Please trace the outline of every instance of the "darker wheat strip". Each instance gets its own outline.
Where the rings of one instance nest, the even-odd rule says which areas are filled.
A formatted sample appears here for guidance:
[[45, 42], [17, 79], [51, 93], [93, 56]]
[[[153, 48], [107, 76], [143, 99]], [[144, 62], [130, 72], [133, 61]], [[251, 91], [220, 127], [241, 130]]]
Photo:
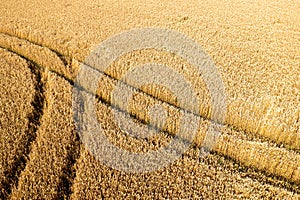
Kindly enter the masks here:
[[62, 170], [64, 171], [60, 178], [60, 181], [58, 185], [58, 195], [59, 199], [69, 199], [73, 192], [72, 188], [74, 183], [74, 180], [76, 176], [76, 168], [77, 159], [79, 158], [80, 154], [80, 149], [81, 143], [78, 134], [76, 134], [76, 138], [74, 142], [72, 147], [71, 147], [67, 156], [66, 162], [68, 167], [66, 167]]

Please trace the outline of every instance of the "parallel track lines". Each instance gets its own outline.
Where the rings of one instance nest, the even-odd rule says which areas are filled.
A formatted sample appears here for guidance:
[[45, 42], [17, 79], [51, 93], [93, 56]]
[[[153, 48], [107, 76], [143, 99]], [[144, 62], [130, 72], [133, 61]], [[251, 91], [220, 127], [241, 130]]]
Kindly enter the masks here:
[[[6, 33], [2, 33], [3, 40], [0, 34], [0, 43], [3, 47], [11, 50], [28, 58], [38, 65], [43, 66], [56, 73], [62, 75], [66, 79], [73, 82], [78, 71], [80, 67], [79, 64], [84, 64], [89, 67], [91, 67], [73, 58], [72, 59], [65, 56], [53, 49], [47, 47], [41, 46], [38, 43], [26, 40], [27, 39], [17, 37], [12, 34]], [[225, 124], [231, 127], [236, 127], [239, 132], [244, 132], [248, 135], [254, 136], [262, 141], [269, 141], [275, 144], [277, 142], [273, 137], [271, 133], [251, 133], [246, 130], [243, 130], [239, 127], [229, 124]], [[295, 140], [288, 140], [284, 141], [280, 141], [280, 144], [277, 143], [277, 146], [295, 150], [298, 152], [300, 148], [299, 143], [299, 137], [297, 132], [291, 134]], [[145, 92], [127, 83], [117, 79], [111, 75], [93, 68], [95, 71], [100, 73], [113, 80], [116, 80], [120, 82], [125, 85], [127, 85], [132, 88], [141, 93], [145, 93]], [[158, 96], [154, 96], [148, 93], [146, 93], [149, 97], [168, 104], [173, 107], [182, 110], [182, 108], [176, 105], [171, 102], [166, 102]], [[192, 112], [195, 116], [207, 119], [207, 116], [201, 116], [196, 113]], [[8, 39], [10, 38], [14, 39], [16, 44], [14, 45], [10, 44], [13, 43]], [[50, 59], [43, 59], [49, 55]], [[66, 62], [68, 64], [66, 68], [65, 66]], [[28, 47], [27, 51], [24, 50]], [[282, 136], [285, 133], [281, 133]]]
[[[33, 75], [35, 84], [35, 91], [33, 100], [31, 103], [33, 109], [32, 113], [28, 113], [27, 117], [29, 122], [26, 131], [27, 132], [26, 137], [23, 137], [24, 140], [20, 147], [19, 151], [22, 152], [20, 157], [17, 157], [10, 165], [13, 167], [8, 171], [4, 173], [7, 177], [5, 182], [1, 184], [6, 193], [0, 195], [0, 197], [4, 198], [8, 198], [13, 188], [18, 184], [18, 180], [19, 176], [25, 167], [27, 162], [27, 158], [31, 148], [31, 144], [32, 144], [36, 137], [36, 133], [40, 125], [40, 119], [43, 114], [44, 100], [44, 85], [42, 79], [42, 74], [41, 69], [36, 68], [32, 63], [25, 59], [25, 63], [26, 62], [30, 70]], [[23, 110], [18, 111], [22, 112]]]
[[41, 124], [37, 132], [36, 138], [28, 155], [29, 159], [25, 168], [20, 175], [17, 187], [12, 192], [11, 199], [37, 199], [41, 198], [46, 199], [68, 199], [71, 192], [72, 181], [75, 176], [75, 172], [74, 165], [79, 154], [80, 142], [73, 123], [72, 122], [72, 105], [71, 98], [72, 87], [67, 81], [52, 73], [47, 73], [47, 77], [45, 96], [47, 106], [45, 108], [44, 114], [41, 120]]
[[[101, 101], [108, 106], [110, 106], [110, 105], [105, 99], [101, 99], [101, 97], [97, 96], [97, 98], [101, 100]], [[65, 79], [65, 77], [60, 76], [62, 75], [56, 74], [60, 77], [66, 81], [67, 81], [69, 80]], [[68, 186], [69, 188], [68, 190], [71, 192], [71, 191], [70, 187], [71, 188], [74, 186], [70, 185]], [[75, 177], [74, 173], [77, 173], [73, 171], [74, 172], [71, 172], [73, 178]], [[72, 165], [74, 166], [76, 161], [74, 159], [74, 163]], [[68, 181], [71, 183], [74, 181], [70, 180]], [[69, 82], [72, 86], [73, 83], [69, 81]], [[295, 191], [299, 190], [296, 187]], [[228, 155], [224, 154], [226, 155], [223, 155], [227, 157]], [[63, 180], [62, 182], [59, 184], [63, 184]], [[233, 157], [229, 156], [230, 158], [230, 159]], [[281, 178], [277, 179], [279, 180], [281, 180]], [[294, 188], [292, 187], [287, 187], [289, 188]], [[131, 117], [135, 117], [137, 116], [133, 116]], [[142, 123], [146, 123], [144, 122], [142, 121]], [[231, 138], [230, 135], [229, 138]], [[278, 178], [274, 177], [276, 179]], [[39, 67], [41, 67], [40, 65]], [[140, 120], [139, 118], [138, 120]], [[293, 190], [295, 189], [291, 189]], [[225, 143], [224, 144], [225, 146]]]
[[[58, 53], [54, 52], [53, 50], [49, 50], [47, 54], [43, 54], [47, 56], [49, 52], [55, 53], [60, 58], [55, 58], [55, 55], [53, 58], [55, 61], [54, 67], [49, 67], [48, 65], [52, 62], [50, 61], [42, 62], [44, 61], [39, 58], [35, 57], [31, 57], [30, 60], [35, 60], [34, 62], [38, 63], [38, 65], [40, 65], [46, 68], [49, 68], [60, 76], [67, 80], [72, 84], [73, 83], [74, 73], [77, 69], [65, 69], [65, 67], [66, 61], [61, 60], [62, 56]], [[223, 139], [225, 142], [224, 144], [220, 144], [221, 146], [217, 148], [217, 152], [226, 155], [224, 156], [228, 156], [228, 152], [227, 151], [228, 147], [225, 148], [225, 143], [232, 140], [236, 141], [234, 137], [227, 135], [229, 136], [224, 135]], [[288, 181], [291, 177], [292, 182], [293, 181], [299, 182], [298, 171], [295, 176], [294, 170], [291, 174], [285, 176], [283, 173], [279, 172], [275, 169], [270, 169], [273, 171], [269, 172], [275, 174], [285, 177]], [[11, 46], [10, 47], [8, 43], [4, 44], [0, 44], [2, 46], [12, 51], [16, 51], [17, 54], [26, 57], [28, 56], [28, 53], [24, 52], [25, 51], [21, 49], [21, 51], [18, 46], [16, 50], [13, 49], [17, 46]], [[252, 167], [250, 166], [255, 167], [261, 170], [269, 170], [264, 168], [267, 166], [262, 166], [254, 164], [249, 161], [246, 160], [246, 165]], [[235, 153], [230, 153], [230, 157], [235, 159], [236, 160], [243, 161], [243, 157], [242, 159], [240, 155], [235, 155]], [[240, 147], [245, 147], [244, 145], [248, 146], [248, 143], [250, 146], [251, 142], [246, 143], [242, 144], [244, 143], [237, 142], [237, 144], [241, 144], [242, 146]], [[157, 100], [156, 98], [148, 94], [144, 94], [149, 96], [149, 98], [153, 98]], [[176, 108], [176, 106], [168, 104], [167, 102], [163, 102], [163, 103], [167, 104], [172, 107], [172, 106]], [[261, 146], [258, 142], [257, 144], [259, 149], [265, 145]], [[266, 152], [265, 156], [267, 157], [271, 152]], [[284, 150], [282, 153], [287, 153], [289, 152]], [[105, 76], [109, 79], [113, 77]], [[27, 43], [29, 42], [27, 41], [23, 41], [23, 42]], [[295, 161], [297, 166], [297, 158]], [[280, 165], [277, 161], [276, 165]], [[22, 55], [22, 53], [27, 54], [27, 55]], [[136, 90], [140, 93], [142, 91]], [[284, 165], [286, 164], [282, 163], [280, 164], [286, 166]], [[108, 101], [109, 105], [111, 102]], [[270, 150], [269, 146], [267, 148]], [[44, 47], [39, 47], [42, 48], [46, 48]], [[77, 64], [79, 63], [77, 60]], [[31, 44], [26, 44], [29, 45]], [[219, 150], [222, 149], [224, 150]]]

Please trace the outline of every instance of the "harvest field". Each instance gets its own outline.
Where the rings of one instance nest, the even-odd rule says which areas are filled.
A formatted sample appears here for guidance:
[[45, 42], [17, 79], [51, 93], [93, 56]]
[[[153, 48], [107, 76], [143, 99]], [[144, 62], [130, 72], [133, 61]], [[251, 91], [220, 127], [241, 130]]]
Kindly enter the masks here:
[[[1, 1], [0, 9], [0, 120], [0, 199], [97, 199], [104, 198], [121, 199], [125, 198], [152, 199], [164, 198], [207, 199], [300, 199], [300, 2], [296, 1], [160, 1], [148, 1], [144, 3], [137, 1], [110, 1], [102, 2], [90, 0], [30, 1]], [[107, 166], [86, 144], [101, 136], [84, 137], [77, 126], [81, 118], [74, 114], [74, 102], [80, 101], [75, 89], [83, 69], [89, 70], [89, 76], [84, 77], [85, 82], [78, 88], [85, 99], [95, 99], [95, 115], [105, 137], [114, 145], [125, 151], [141, 154], [158, 150], [175, 139], [191, 143], [187, 150], [174, 161], [159, 169], [145, 173], [126, 172], [119, 169], [134, 168], [137, 163], [133, 160], [124, 164], [113, 151], [105, 154], [116, 166]], [[216, 70], [198, 72], [189, 59], [180, 56], [184, 49], [172, 53], [166, 49], [147, 48], [132, 50], [114, 59], [107, 68], [90, 64], [88, 58], [100, 44], [109, 44], [109, 38], [121, 38], [122, 34], [138, 28], [147, 34], [147, 27], [173, 30], [191, 39], [200, 46], [210, 58]], [[170, 68], [188, 82], [197, 98], [198, 106], [194, 107], [190, 96], [185, 96], [184, 104], [171, 89], [156, 83], [139, 86], [143, 80], [126, 76], [128, 72], [137, 72], [140, 66], [152, 63]], [[212, 81], [213, 87], [224, 88], [225, 112], [221, 120], [215, 120], [214, 116], [220, 117], [221, 113], [215, 113], [212, 94], [205, 77]], [[124, 95], [112, 98], [117, 86], [133, 96], [127, 101]], [[162, 70], [154, 76], [162, 80], [179, 80]], [[130, 133], [138, 128], [139, 134], [152, 135], [155, 129], [160, 129], [152, 137], [144, 138]], [[94, 89], [88, 85], [94, 76], [101, 77]], [[213, 127], [220, 133], [209, 138], [207, 134]], [[153, 107], [165, 110], [153, 116], [151, 112]], [[165, 36], [154, 40], [165, 44], [169, 42]], [[219, 73], [222, 87], [214, 76], [206, 73]], [[129, 47], [119, 41], [120, 46], [114, 46], [116, 50]], [[190, 121], [182, 121], [183, 116], [189, 116]], [[132, 36], [126, 43], [139, 38]], [[195, 137], [188, 137], [193, 132]]]

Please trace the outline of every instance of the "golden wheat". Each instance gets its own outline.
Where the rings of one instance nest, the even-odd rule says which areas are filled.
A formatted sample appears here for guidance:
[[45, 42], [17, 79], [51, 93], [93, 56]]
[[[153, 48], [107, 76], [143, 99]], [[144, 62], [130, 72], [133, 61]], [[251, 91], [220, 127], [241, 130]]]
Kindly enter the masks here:
[[[35, 95], [35, 87], [36, 83], [34, 75], [30, 71], [28, 64], [25, 60], [7, 51], [0, 48], [0, 66], [1, 64], [0, 72], [1, 76], [0, 81], [0, 100], [1, 98], [0, 105], [0, 161], [0, 193], [4, 194], [11, 181], [13, 176], [21, 170], [21, 163], [18, 163], [26, 152], [27, 146], [31, 138], [34, 138], [34, 131], [30, 129], [31, 116], [33, 116], [34, 108], [32, 105]], [[15, 166], [19, 165], [19, 167]]]
[[51, 73], [46, 74], [47, 78], [45, 97], [47, 106], [45, 107], [43, 116], [41, 120], [41, 125], [38, 129], [36, 139], [33, 143], [28, 159], [26, 167], [24, 171], [20, 175], [17, 187], [12, 192], [11, 199], [22, 199], [35, 198], [33, 199], [62, 198], [67, 191], [65, 187], [64, 182], [71, 178], [71, 174], [63, 174], [66, 169], [71, 170], [70, 161], [76, 153], [76, 149], [79, 148], [76, 137], [75, 128], [72, 119], [71, 85], [66, 81]]

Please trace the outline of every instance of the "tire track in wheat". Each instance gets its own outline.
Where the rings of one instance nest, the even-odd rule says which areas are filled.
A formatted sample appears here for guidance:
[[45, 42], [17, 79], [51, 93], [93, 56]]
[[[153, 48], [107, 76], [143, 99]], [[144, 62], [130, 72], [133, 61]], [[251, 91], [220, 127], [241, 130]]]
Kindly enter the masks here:
[[[99, 99], [105, 103], [108, 107], [112, 105], [104, 99], [100, 99], [102, 98], [98, 96], [98, 100]], [[130, 116], [133, 117], [139, 120], [141, 119], [135, 117], [138, 117], [136, 116], [132, 116], [134, 115]], [[230, 139], [230, 135], [225, 136], [227, 135], [223, 136], [226, 138], [229, 137]], [[147, 123], [146, 122], [142, 120], [141, 122], [143, 123]], [[227, 142], [226, 142], [222, 145], [225, 145], [226, 147]], [[70, 183], [74, 182], [71, 180], [70, 180], [69, 179]], [[64, 79], [65, 78], [60, 76], [62, 75], [57, 75], [59, 76]], [[228, 157], [228, 155], [224, 154], [226, 155], [223, 154], [223, 155]], [[69, 188], [73, 187], [71, 186], [73, 185], [69, 185], [70, 186]], [[72, 86], [72, 82], [68, 82], [71, 84]], [[293, 185], [292, 187], [287, 187], [289, 188], [293, 188]], [[63, 182], [64, 181], [61, 181], [61, 185]], [[232, 160], [232, 156], [229, 156], [231, 158]], [[238, 159], [233, 159], [236, 160], [240, 160]], [[296, 192], [298, 190], [296, 189], [295, 189]], [[281, 180], [280, 178], [277, 180]], [[295, 190], [293, 189], [291, 190], [293, 191]], [[75, 165], [75, 163], [72, 164]], [[75, 175], [72, 176], [75, 177]], [[274, 185], [273, 182], [272, 184]], [[70, 189], [69, 191], [71, 191]]]
[[44, 82], [42, 79], [43, 73], [42, 69], [37, 68], [34, 64], [27, 60], [26, 58], [22, 57], [22, 59], [26, 60], [28, 66], [35, 79], [35, 92], [33, 100], [31, 103], [33, 107], [33, 111], [28, 116], [28, 121], [29, 121], [27, 129], [27, 134], [26, 141], [23, 141], [24, 145], [23, 144], [23, 149], [20, 150], [22, 155], [15, 160], [10, 164], [12, 167], [10, 170], [4, 173], [9, 178], [5, 182], [1, 184], [5, 191], [5, 193], [1, 195], [3, 199], [6, 198], [10, 195], [12, 190], [18, 183], [19, 179], [18, 179], [20, 175], [26, 166], [28, 156], [31, 150], [31, 144], [35, 141], [36, 137], [36, 133], [40, 125], [40, 120], [43, 114], [43, 110], [45, 101], [44, 94]]
[[65, 199], [72, 193], [71, 190], [72, 181], [75, 176], [75, 170], [74, 166], [77, 158], [79, 146], [80, 146], [79, 139], [72, 121], [71, 85], [64, 79], [53, 73], [49, 72], [47, 76], [46, 88], [45, 92], [46, 106], [41, 122], [40, 128], [38, 129], [36, 139], [32, 145], [27, 164], [25, 168], [20, 175], [17, 187], [12, 192], [11, 199], [37, 199], [41, 198], [46, 199]]
[[[33, 132], [33, 137], [30, 137], [28, 141], [25, 146], [25, 149], [21, 158], [16, 161], [12, 170], [11, 178], [10, 178], [9, 182], [5, 182], [3, 185], [4, 188], [7, 188], [3, 197], [4, 198], [8, 198], [11, 194], [13, 192], [12, 198], [18, 198], [22, 196], [15, 191], [20, 187], [19, 183], [25, 181], [20, 179], [28, 169], [28, 165], [31, 161], [30, 156], [31, 158], [34, 153], [32, 145], [35, 146], [38, 141], [41, 137], [37, 137], [37, 133], [41, 127], [41, 119], [46, 117], [42, 115], [44, 114], [45, 110], [48, 110], [50, 105], [53, 103], [49, 101], [49, 96], [45, 96], [45, 89], [47, 82], [47, 78], [51, 72], [48, 72], [46, 68], [38, 65], [35, 61], [31, 60], [16, 52], [10, 52], [15, 54], [28, 62], [31, 72], [37, 77], [36, 84], [36, 95], [33, 104], [34, 108], [33, 113], [29, 118], [30, 123], [28, 129], [30, 133]], [[70, 145], [66, 158], [65, 162], [67, 165], [67, 167], [63, 168], [63, 172], [60, 177], [60, 179], [57, 184], [57, 197], [62, 198], [66, 198], [72, 193], [71, 188], [73, 180], [76, 174], [74, 167], [78, 153], [79, 139], [77, 134], [75, 132], [75, 140], [73, 145]], [[64, 77], [60, 77], [65, 81], [69, 82]], [[21, 183], [21, 188], [23, 184], [25, 183]], [[48, 106], [44, 106], [45, 103]]]
[[[298, 151], [300, 147], [300, 132], [295, 129], [300, 128], [300, 123], [295, 120], [294, 124], [284, 128], [275, 126], [268, 131], [266, 128], [272, 124], [269, 118], [268, 120], [268, 113], [273, 112], [272, 108], [273, 104], [269, 105], [256, 105], [251, 106], [242, 101], [243, 102], [232, 102], [236, 106], [231, 105], [229, 106], [228, 115], [234, 115], [236, 119], [234, 120], [230, 118], [227, 125], [244, 133], [252, 138], [257, 138], [262, 141], [271, 141], [275, 143], [279, 146]], [[4, 47], [18, 52], [28, 58], [35, 61], [39, 66], [47, 66], [50, 70], [62, 75], [68, 80], [73, 81], [79, 69], [79, 65], [82, 64], [81, 61], [68, 57], [53, 49], [48, 47], [42, 46], [38, 43], [28, 39], [11, 34], [9, 30], [7, 30], [2, 32], [1, 42]], [[182, 108], [167, 99], [164, 98], [164, 95], [153, 95], [154, 93], [149, 90], [139, 89], [127, 81], [118, 80], [119, 81], [134, 88], [139, 92], [145, 93], [150, 97], [167, 103], [181, 110]], [[237, 117], [234, 110], [236, 109], [237, 104], [243, 105], [251, 112], [257, 111], [257, 106], [261, 106], [261, 110], [259, 116], [254, 116], [250, 115]], [[115, 66], [107, 72], [102, 72], [95, 69], [97, 71], [104, 74], [110, 78], [117, 80], [124, 70], [123, 68], [116, 72]], [[243, 120], [249, 120], [250, 117], [258, 118], [256, 120], [260, 119], [259, 123], [256, 123], [256, 128], [250, 127], [248, 131], [244, 126], [239, 127]], [[195, 115], [204, 118], [209, 118], [207, 111], [199, 115], [195, 112], [191, 112]], [[292, 117], [296, 118], [300, 116], [300, 110]], [[117, 67], [123, 67], [122, 65]]]
[[[229, 156], [234, 159], [243, 162], [246, 166], [258, 168], [263, 171], [265, 170], [270, 173], [283, 177], [294, 182], [299, 182], [299, 166], [298, 168], [299, 155], [294, 153], [290, 149], [289, 151], [278, 147], [271, 147], [267, 145], [259, 143], [251, 143], [251, 141], [246, 141], [240, 140], [229, 134], [223, 134], [221, 142], [218, 148], [214, 149], [220, 154]], [[261, 159], [256, 160], [250, 157], [259, 155], [263, 161], [268, 160], [268, 157], [274, 153], [271, 152], [278, 152], [282, 154], [287, 154], [287, 158], [288, 156], [296, 158], [290, 162], [284, 163], [280, 162], [281, 157], [277, 156], [275, 160], [271, 161], [272, 168], [268, 169], [266, 164], [260, 165]], [[59, 58], [55, 58], [58, 64], [53, 66], [46, 62], [46, 68], [48, 67], [55, 72], [66, 78], [72, 82], [72, 77], [75, 75], [65, 69], [59, 69], [64, 68], [64, 64]], [[238, 149], [246, 149], [253, 146], [257, 149], [266, 149], [261, 155], [257, 154], [253, 154], [249, 155], [245, 153], [244, 156], [246, 157], [240, 157]], [[142, 98], [147, 99], [152, 99], [151, 101], [158, 101], [158, 99], [148, 94], [143, 93], [141, 91], [131, 87], [131, 89], [135, 90], [142, 93]], [[289, 168], [289, 164], [292, 164], [292, 169], [287, 173], [285, 171], [281, 171], [275, 166], [287, 167]], [[107, 95], [110, 92], [109, 89], [103, 92], [108, 92], [105, 94], [101, 93], [100, 97], [110, 104], [112, 103], [107, 99]], [[178, 109], [178, 107], [168, 104], [170, 103], [160, 101], [160, 103], [164, 104], [168, 107], [172, 109]], [[107, 80], [107, 83], [112, 82], [118, 81], [113, 79], [109, 76], [105, 76]], [[147, 122], [147, 119], [143, 119], [140, 115], [136, 115], [133, 111], [132, 115]], [[231, 145], [233, 148], [236, 144], [238, 148], [235, 153], [235, 148], [230, 150]], [[195, 144], [201, 145], [202, 141], [201, 139]], [[74, 65], [71, 66], [75, 66], [80, 63], [77, 60]], [[174, 130], [167, 130], [172, 134]], [[38, 58], [37, 62], [43, 63]], [[203, 135], [198, 137], [203, 139]], [[73, 72], [75, 71], [73, 68]]]

